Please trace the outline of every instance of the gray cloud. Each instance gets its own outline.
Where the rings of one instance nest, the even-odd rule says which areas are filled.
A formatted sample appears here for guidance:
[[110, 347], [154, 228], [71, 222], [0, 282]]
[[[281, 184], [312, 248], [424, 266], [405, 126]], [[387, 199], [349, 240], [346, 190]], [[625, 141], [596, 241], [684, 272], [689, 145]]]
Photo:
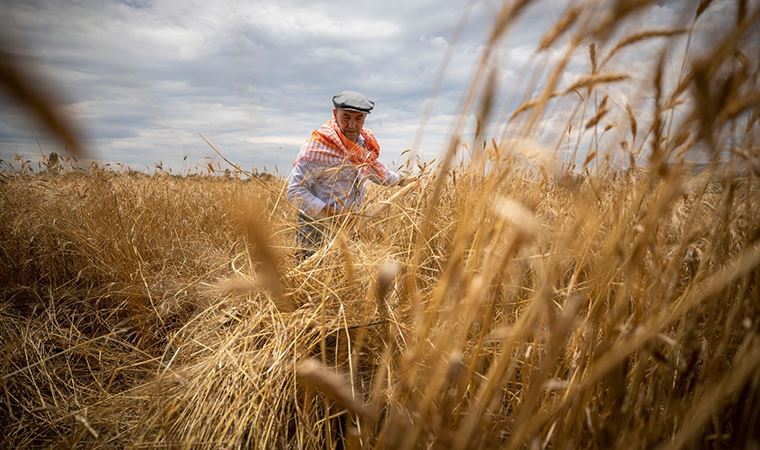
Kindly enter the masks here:
[[[199, 132], [210, 139], [232, 159], [248, 167], [275, 167], [285, 172], [303, 140], [330, 115], [330, 96], [342, 89], [358, 89], [376, 99], [377, 107], [366, 123], [380, 136], [384, 159], [399, 161], [401, 152], [412, 144], [428, 93], [467, 1], [372, 2], [337, 1], [219, 2], [167, 0], [69, 0], [54, 2], [16, 0], [7, 3], [0, 24], [15, 44], [10, 50], [24, 65], [45, 76], [36, 84], [61, 90], [64, 112], [85, 126], [88, 142], [102, 159], [146, 166], [159, 161], [177, 169], [187, 163], [183, 159], [198, 161], [214, 154], [198, 136]], [[560, 49], [537, 56], [533, 52], [540, 37], [564, 11], [565, 1], [553, 0], [530, 5], [505, 38], [498, 51], [500, 110], [508, 111], [537, 92], [546, 73], [535, 79], [535, 67], [550, 67], [563, 56]], [[474, 0], [470, 16], [444, 78], [422, 146], [422, 156], [433, 159], [443, 147], [500, 2]], [[21, 109], [0, 98], [0, 157], [8, 158], [14, 153], [38, 154], [37, 141], [52, 149], [56, 145], [27, 122]], [[639, 20], [650, 28], [666, 27], [686, 12], [678, 2], [664, 2]], [[610, 66], [645, 73], [658, 47], [654, 43], [648, 52], [622, 53]], [[565, 85], [588, 69], [588, 56], [581, 51], [574, 55], [562, 80]], [[703, 25], [719, 29], [730, 2], [716, 1]], [[546, 129], [554, 129], [565, 115], [560, 111], [547, 118]], [[635, 93], [621, 90], [614, 94], [622, 99]]]

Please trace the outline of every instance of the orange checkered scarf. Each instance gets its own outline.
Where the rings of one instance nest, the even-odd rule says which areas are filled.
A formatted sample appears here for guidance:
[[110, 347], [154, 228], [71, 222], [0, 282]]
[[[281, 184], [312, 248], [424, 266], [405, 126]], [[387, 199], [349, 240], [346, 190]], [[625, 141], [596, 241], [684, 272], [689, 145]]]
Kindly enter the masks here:
[[364, 128], [360, 133], [363, 138], [366, 149], [352, 141], [343, 135], [334, 119], [330, 119], [317, 130], [313, 131], [311, 136], [301, 149], [296, 161], [311, 161], [326, 164], [339, 165], [349, 163], [359, 167], [362, 172], [367, 173], [371, 170], [382, 179], [386, 176], [377, 160], [379, 156], [380, 146], [371, 130]]

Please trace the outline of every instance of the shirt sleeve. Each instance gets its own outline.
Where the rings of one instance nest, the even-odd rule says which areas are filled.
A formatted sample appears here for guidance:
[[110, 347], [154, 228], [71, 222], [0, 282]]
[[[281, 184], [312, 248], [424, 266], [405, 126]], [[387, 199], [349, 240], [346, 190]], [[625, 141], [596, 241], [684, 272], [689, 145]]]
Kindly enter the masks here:
[[374, 183], [385, 186], [393, 186], [397, 184], [401, 181], [401, 175], [394, 171], [390, 169], [378, 160], [375, 161], [382, 174], [382, 177], [380, 177], [372, 170], [368, 170], [368, 179]]
[[310, 184], [309, 180], [313, 176], [314, 168], [308, 161], [297, 161], [294, 166], [288, 178], [286, 196], [296, 207], [307, 215], [314, 218], [318, 217], [327, 204], [315, 195], [310, 189]]
[[[402, 177], [396, 172], [391, 170], [378, 159], [376, 163], [383, 176], [379, 176], [371, 169], [367, 171], [366, 177], [374, 183], [385, 186], [393, 186], [399, 183]], [[363, 147], [366, 148], [364, 137], [360, 135], [359, 139], [357, 143]]]

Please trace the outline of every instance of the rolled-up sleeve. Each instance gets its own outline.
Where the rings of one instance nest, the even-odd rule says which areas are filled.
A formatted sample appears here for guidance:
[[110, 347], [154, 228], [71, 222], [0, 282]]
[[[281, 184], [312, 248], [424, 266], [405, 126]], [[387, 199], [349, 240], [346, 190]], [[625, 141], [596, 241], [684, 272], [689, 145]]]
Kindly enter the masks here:
[[313, 169], [308, 161], [297, 161], [294, 166], [288, 178], [286, 197], [300, 210], [310, 217], [318, 217], [327, 204], [324, 201], [314, 195], [310, 188], [314, 167]]

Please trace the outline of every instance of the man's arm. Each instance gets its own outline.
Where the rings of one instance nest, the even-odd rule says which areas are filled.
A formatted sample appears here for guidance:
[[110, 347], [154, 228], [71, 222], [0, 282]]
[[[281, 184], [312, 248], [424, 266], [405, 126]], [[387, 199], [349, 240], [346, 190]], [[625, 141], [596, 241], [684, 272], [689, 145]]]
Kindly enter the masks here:
[[368, 176], [369, 180], [377, 184], [385, 186], [393, 186], [398, 184], [402, 181], [403, 177], [396, 172], [388, 168], [381, 162], [377, 159], [376, 163], [382, 175], [378, 176], [374, 171], [370, 170]]
[[326, 205], [324, 201], [315, 196], [309, 188], [310, 184], [310, 180], [314, 173], [313, 163], [306, 161], [297, 161], [294, 166], [288, 178], [288, 183], [286, 193], [286, 197], [300, 210], [310, 217], [315, 218], [321, 217]]
[[370, 174], [369, 179], [374, 183], [386, 186], [396, 186], [403, 187], [418, 180], [417, 176], [406, 175], [406, 176], [400, 174], [387, 168], [387, 167], [378, 161], [377, 162], [384, 176], [381, 180], [376, 174], [372, 173]]

